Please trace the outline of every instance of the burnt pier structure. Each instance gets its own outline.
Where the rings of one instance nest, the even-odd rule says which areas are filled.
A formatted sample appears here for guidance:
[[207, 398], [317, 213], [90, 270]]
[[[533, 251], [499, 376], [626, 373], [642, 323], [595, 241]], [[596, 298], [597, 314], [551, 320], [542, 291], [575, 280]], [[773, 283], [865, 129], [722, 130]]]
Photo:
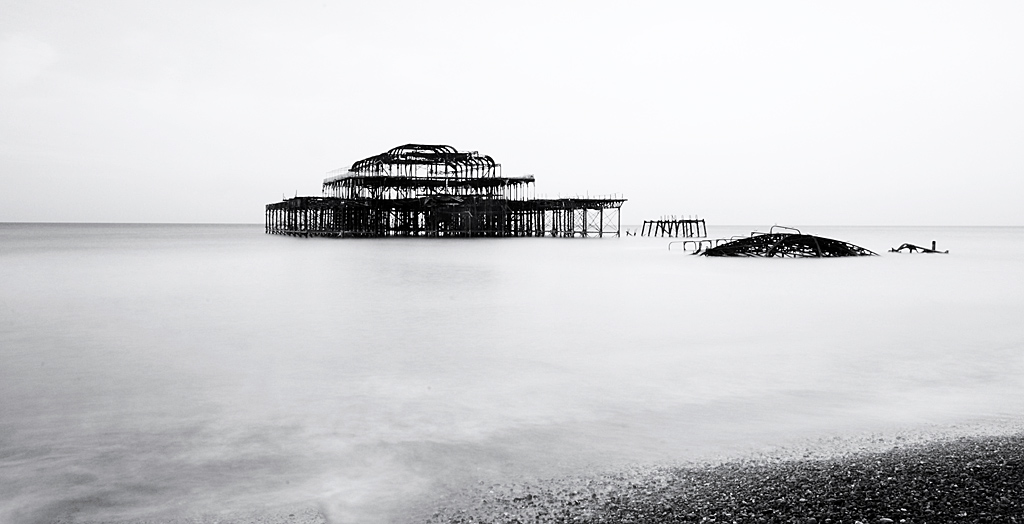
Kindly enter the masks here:
[[694, 237], [707, 237], [707, 232], [705, 220], [694, 217], [690, 218], [678, 218], [673, 216], [671, 217], [666, 217], [656, 220], [645, 220], [641, 229], [641, 236]]
[[407, 144], [356, 162], [349, 168], [332, 171], [324, 181], [322, 196], [289, 198], [267, 205], [265, 211], [265, 231], [269, 234], [338, 237], [377, 237], [400, 236], [457, 237], [555, 236], [560, 237], [619, 236], [621, 228], [620, 210], [625, 198], [535, 198], [534, 176], [507, 177], [501, 176], [501, 166], [489, 156], [473, 152], [461, 152], [450, 146]]

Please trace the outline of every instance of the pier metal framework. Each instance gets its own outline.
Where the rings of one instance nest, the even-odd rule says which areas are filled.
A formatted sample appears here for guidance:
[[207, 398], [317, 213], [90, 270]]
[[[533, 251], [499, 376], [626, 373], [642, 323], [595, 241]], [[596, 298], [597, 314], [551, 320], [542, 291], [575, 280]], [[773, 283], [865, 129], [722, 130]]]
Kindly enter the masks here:
[[489, 156], [473, 152], [460, 152], [450, 146], [407, 144], [356, 162], [349, 168], [332, 171], [324, 181], [322, 197], [297, 197], [266, 205], [265, 227], [266, 233], [307, 236], [358, 237], [414, 236], [555, 236], [562, 237], [619, 235], [621, 229], [620, 210], [625, 198], [569, 198], [547, 199], [534, 197], [534, 176], [502, 177], [500, 165]]
[[674, 217], [666, 217], [656, 220], [648, 220], [644, 221], [641, 231], [641, 236], [694, 237], [707, 237], [707, 232], [705, 220], [694, 217], [692, 218], [679, 218]]

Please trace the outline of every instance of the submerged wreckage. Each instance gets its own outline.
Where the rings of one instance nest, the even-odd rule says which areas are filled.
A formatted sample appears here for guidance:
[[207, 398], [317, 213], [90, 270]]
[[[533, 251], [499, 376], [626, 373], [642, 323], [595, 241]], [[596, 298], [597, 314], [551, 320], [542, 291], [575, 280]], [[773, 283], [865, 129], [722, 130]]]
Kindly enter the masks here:
[[890, 248], [889, 252], [896, 253], [901, 253], [905, 248], [909, 254], [910, 253], [920, 252], [923, 253], [933, 253], [948, 254], [949, 250], [942, 251], [938, 251], [936, 247], [936, 242], [932, 241], [931, 249], [907, 243], [903, 243], [899, 248]]
[[[773, 226], [768, 233], [753, 232], [750, 236], [729, 241], [694, 253], [706, 256], [725, 257], [778, 257], [801, 258], [873, 256], [878, 254], [864, 248], [842, 241], [800, 233], [797, 229], [780, 226]], [[776, 232], [776, 228], [784, 231]]]

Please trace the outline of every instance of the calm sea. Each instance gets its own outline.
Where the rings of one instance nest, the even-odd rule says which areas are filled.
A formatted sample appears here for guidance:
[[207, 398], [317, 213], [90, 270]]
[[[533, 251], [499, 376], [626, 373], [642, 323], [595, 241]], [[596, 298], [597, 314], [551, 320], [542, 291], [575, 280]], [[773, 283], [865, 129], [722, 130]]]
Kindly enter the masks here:
[[[879, 257], [821, 260], [721, 259], [687, 256], [661, 238], [547, 239], [298, 239], [264, 235], [261, 226], [0, 224], [0, 522], [87, 522], [177, 519], [193, 514], [316, 503], [332, 522], [400, 521], [401, 509], [460, 486], [746, 454], [807, 439], [1024, 421], [1024, 228], [804, 228], [804, 232], [845, 240], [880, 253]], [[886, 249], [908, 242], [927, 246], [934, 239], [949, 255], [891, 254]], [[711, 228], [712, 237], [751, 232], [750, 228]]]

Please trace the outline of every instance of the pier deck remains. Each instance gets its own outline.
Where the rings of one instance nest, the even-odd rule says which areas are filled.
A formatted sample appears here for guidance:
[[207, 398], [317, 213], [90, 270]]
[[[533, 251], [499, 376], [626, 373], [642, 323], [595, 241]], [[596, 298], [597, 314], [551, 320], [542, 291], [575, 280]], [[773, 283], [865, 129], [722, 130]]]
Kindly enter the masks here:
[[500, 165], [489, 156], [473, 152], [459, 152], [451, 146], [408, 144], [356, 162], [351, 167], [330, 172], [323, 183], [323, 197], [299, 196], [267, 205], [265, 211], [265, 233], [306, 236], [354, 237], [421, 236], [433, 237], [530, 236], [582, 237], [611, 235], [619, 236], [621, 228], [620, 210], [625, 198], [534, 198], [534, 176], [502, 177]]
[[644, 221], [641, 231], [641, 236], [684, 237], [707, 237], [707, 231], [704, 219], [695, 218], [679, 218], [674, 217], [666, 217], [656, 220], [648, 220]]

